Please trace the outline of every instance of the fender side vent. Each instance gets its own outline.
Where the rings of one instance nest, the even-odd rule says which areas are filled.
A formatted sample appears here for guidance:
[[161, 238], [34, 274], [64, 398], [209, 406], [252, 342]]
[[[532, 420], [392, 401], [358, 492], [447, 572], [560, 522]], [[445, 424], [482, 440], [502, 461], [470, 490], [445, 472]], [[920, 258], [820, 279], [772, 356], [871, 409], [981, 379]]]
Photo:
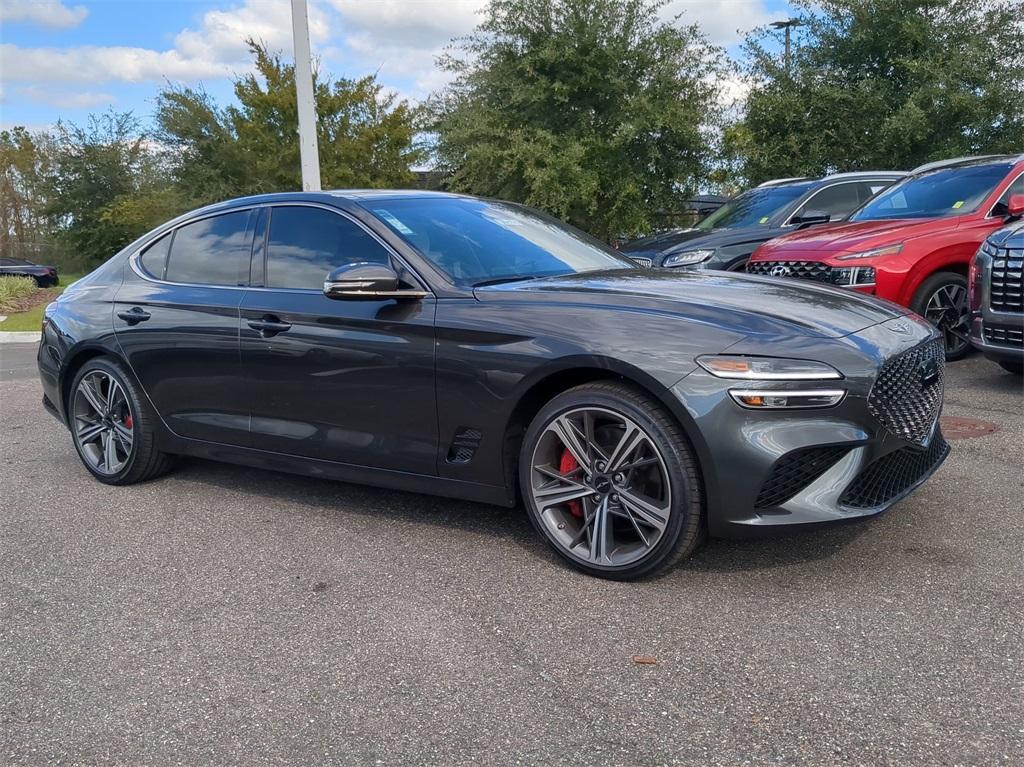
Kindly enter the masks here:
[[448, 463], [459, 464], [469, 463], [473, 458], [482, 438], [481, 430], [469, 427], [458, 427], [449, 449], [446, 459]]

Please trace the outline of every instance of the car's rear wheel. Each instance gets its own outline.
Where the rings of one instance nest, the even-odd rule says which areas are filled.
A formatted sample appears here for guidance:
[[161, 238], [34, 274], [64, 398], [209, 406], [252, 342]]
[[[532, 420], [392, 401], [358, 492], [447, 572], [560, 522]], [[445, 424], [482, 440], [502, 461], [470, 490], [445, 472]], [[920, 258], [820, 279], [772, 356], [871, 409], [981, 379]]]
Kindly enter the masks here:
[[68, 402], [69, 422], [75, 447], [83, 463], [93, 476], [106, 484], [127, 485], [153, 478], [166, 472], [171, 467], [173, 458], [156, 448], [154, 426], [156, 417], [130, 374], [116, 360], [100, 357], [88, 361], [73, 380]]
[[916, 312], [927, 319], [943, 333], [946, 360], [958, 360], [967, 355], [971, 349], [969, 338], [969, 315], [967, 281], [964, 276], [954, 272], [939, 272], [926, 279], [918, 289], [911, 307]]
[[597, 383], [580, 386], [558, 395], [540, 411], [526, 432], [520, 458], [520, 485], [531, 522], [559, 555], [588, 574], [615, 579], [632, 579], [659, 572], [690, 554], [701, 541], [703, 497], [696, 460], [680, 427], [659, 404], [633, 388], [615, 383]]

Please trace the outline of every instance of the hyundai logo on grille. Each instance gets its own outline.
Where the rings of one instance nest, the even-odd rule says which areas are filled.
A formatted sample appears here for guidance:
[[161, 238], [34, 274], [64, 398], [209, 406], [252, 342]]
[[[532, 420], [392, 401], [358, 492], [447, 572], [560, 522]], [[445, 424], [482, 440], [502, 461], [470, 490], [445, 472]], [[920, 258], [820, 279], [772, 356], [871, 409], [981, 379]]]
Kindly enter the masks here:
[[784, 277], [790, 275], [791, 269], [787, 266], [783, 264], [778, 264], [769, 269], [769, 275], [775, 277]]

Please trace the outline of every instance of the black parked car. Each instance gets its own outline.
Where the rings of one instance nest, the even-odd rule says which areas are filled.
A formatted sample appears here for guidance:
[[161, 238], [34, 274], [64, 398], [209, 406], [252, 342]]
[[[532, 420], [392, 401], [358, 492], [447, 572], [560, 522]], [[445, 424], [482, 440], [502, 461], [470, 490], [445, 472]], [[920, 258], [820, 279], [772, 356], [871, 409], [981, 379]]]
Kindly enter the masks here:
[[59, 279], [57, 269], [53, 267], [35, 264], [22, 259], [10, 257], [0, 257], [0, 277], [11, 276], [30, 277], [35, 280], [38, 287], [51, 287], [59, 284]]
[[285, 193], [236, 200], [194, 211], [147, 234], [73, 286], [47, 308], [38, 359], [47, 408], [68, 426], [83, 464], [100, 482], [125, 485], [158, 476], [181, 454], [512, 506], [522, 499], [536, 528], [561, 556], [588, 573], [617, 578], [641, 577], [691, 553], [706, 530], [715, 535], [741, 535], [778, 526], [849, 519], [879, 513], [922, 482], [948, 454], [937, 424], [943, 393], [942, 344], [933, 327], [899, 307], [834, 288], [746, 276], [645, 269], [575, 229], [518, 205], [434, 192]]
[[969, 298], [971, 314], [970, 335], [972, 344], [988, 358], [996, 362], [1006, 370], [1019, 375], [1024, 374], [1024, 220], [996, 231], [987, 238], [971, 262], [969, 278]]
[[693, 228], [671, 231], [628, 243], [621, 251], [643, 265], [743, 271], [750, 256], [759, 245], [771, 239], [805, 227], [843, 219], [877, 193], [905, 176], [903, 172], [879, 171], [838, 174], [819, 179], [782, 179], [766, 183], [739, 195], [723, 205]]

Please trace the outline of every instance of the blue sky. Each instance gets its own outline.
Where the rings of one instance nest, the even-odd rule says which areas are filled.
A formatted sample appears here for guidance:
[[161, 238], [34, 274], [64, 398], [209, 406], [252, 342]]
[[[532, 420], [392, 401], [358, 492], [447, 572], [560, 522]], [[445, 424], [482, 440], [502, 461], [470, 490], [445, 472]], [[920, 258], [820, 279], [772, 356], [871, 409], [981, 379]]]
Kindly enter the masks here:
[[[61, 118], [77, 122], [109, 108], [133, 111], [146, 122], [152, 115], [154, 94], [167, 82], [200, 85], [223, 102], [231, 98], [231, 78], [251, 66], [243, 41], [248, 34], [266, 41], [272, 48], [291, 54], [290, 0], [177, 0], [66, 2], [59, 0], [1, 0], [0, 11], [0, 126], [19, 124], [41, 129]], [[333, 75], [354, 77], [376, 71], [382, 83], [408, 99], [420, 99], [446, 82], [433, 63], [448, 41], [471, 30], [487, 0], [309, 0], [312, 46], [323, 67]], [[698, 23], [713, 41], [735, 54], [741, 31], [788, 14], [785, 0], [673, 0], [661, 12], [666, 17], [682, 12], [684, 21]]]

